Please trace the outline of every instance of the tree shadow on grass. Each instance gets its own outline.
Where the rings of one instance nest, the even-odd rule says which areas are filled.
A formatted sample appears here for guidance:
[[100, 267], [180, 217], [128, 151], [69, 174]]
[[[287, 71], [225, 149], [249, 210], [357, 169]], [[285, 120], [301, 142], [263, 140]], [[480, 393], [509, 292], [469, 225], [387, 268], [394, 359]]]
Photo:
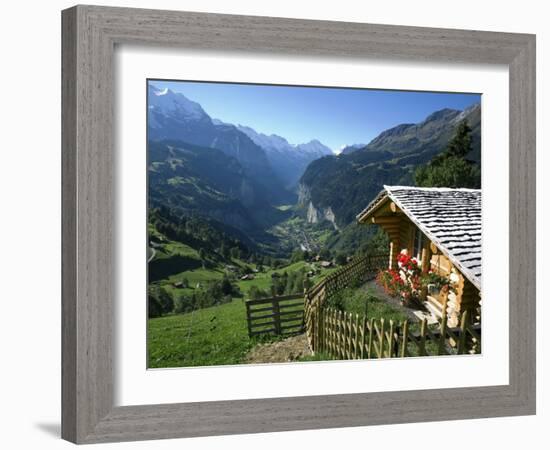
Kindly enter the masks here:
[[158, 259], [151, 261], [148, 265], [148, 274], [149, 282], [154, 282], [185, 271], [195, 270], [201, 267], [201, 262], [196, 259], [180, 255], [175, 255], [168, 258]]

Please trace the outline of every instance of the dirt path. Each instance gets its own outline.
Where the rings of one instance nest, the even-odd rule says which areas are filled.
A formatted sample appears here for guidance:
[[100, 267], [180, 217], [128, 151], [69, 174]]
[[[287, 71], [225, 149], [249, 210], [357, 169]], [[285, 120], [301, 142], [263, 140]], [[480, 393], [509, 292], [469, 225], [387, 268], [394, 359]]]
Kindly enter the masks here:
[[294, 361], [304, 356], [308, 356], [312, 354], [311, 350], [309, 348], [305, 334], [302, 334], [297, 336], [292, 337], [276, 342], [264, 344], [259, 344], [250, 351], [246, 358], [246, 363], [266, 363], [287, 362]]
[[152, 261], [155, 257], [156, 253], [156, 249], [152, 247], [150, 247], [150, 250], [152, 250], [151, 254], [147, 261], [148, 263]]

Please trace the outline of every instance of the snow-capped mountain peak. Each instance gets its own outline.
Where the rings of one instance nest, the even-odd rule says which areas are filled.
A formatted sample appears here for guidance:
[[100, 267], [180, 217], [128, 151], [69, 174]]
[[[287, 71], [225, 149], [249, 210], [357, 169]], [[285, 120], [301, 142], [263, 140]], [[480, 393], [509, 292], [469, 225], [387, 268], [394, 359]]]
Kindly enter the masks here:
[[212, 123], [215, 125], [227, 126], [232, 125], [227, 123], [221, 120], [216, 118], [212, 118]]
[[266, 135], [247, 126], [231, 124], [217, 118], [213, 119], [204, 111], [200, 104], [189, 99], [184, 95], [169, 88], [160, 88], [154, 84], [148, 84], [148, 126], [150, 140], [174, 139], [206, 147], [218, 148], [231, 156], [235, 156], [244, 166], [267, 174], [271, 169], [285, 187], [290, 189], [294, 188], [309, 163], [324, 156], [333, 154], [332, 150], [316, 139], [304, 144], [292, 145], [285, 138], [275, 134]]
[[272, 151], [279, 152], [283, 152], [291, 150], [293, 148], [286, 139], [280, 136], [274, 134], [268, 135], [256, 131], [252, 128], [247, 126], [241, 125], [236, 126], [240, 131], [244, 133], [254, 142], [268, 152]]
[[303, 173], [308, 164], [314, 160], [324, 156], [333, 154], [330, 148], [324, 145], [316, 139], [314, 139], [307, 143], [295, 145], [289, 143], [285, 138], [275, 134], [267, 135], [256, 131], [249, 126], [238, 125], [237, 128], [251, 139], [255, 143], [264, 149], [269, 160], [277, 174], [287, 187], [294, 187]]
[[307, 143], [296, 145], [296, 149], [302, 152], [318, 155], [329, 155], [333, 154], [332, 150], [328, 147], [323, 144], [317, 139], [313, 139]]
[[189, 120], [201, 120], [209, 117], [199, 104], [190, 100], [182, 94], [173, 91], [168, 88], [161, 89], [152, 84], [149, 84], [148, 96], [149, 108], [150, 109], [166, 115], [183, 118]]
[[275, 134], [267, 135], [256, 131], [250, 127], [242, 125], [238, 125], [237, 128], [244, 133], [258, 145], [265, 149], [266, 151], [287, 152], [316, 155], [325, 155], [332, 154], [332, 150], [315, 138], [307, 143], [299, 144], [290, 144], [285, 138]]

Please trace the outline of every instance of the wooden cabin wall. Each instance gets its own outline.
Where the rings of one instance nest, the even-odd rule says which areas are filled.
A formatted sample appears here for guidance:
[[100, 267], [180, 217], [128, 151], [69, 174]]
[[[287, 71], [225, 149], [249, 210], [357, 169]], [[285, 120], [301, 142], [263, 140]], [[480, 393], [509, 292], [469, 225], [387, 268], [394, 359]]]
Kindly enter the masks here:
[[[447, 299], [447, 310], [448, 324], [453, 327], [458, 326], [460, 316], [466, 309], [470, 310], [470, 317], [473, 321], [477, 314], [477, 310], [480, 304], [480, 291], [456, 268], [455, 268], [449, 259], [439, 251], [431, 256], [431, 267], [434, 272], [449, 279], [450, 283]], [[443, 299], [441, 298], [431, 297], [441, 304]]]
[[401, 250], [406, 249], [408, 254], [411, 256], [413, 247], [414, 239], [414, 235], [416, 228], [413, 223], [405, 215], [401, 223], [400, 235], [401, 245]]
[[431, 269], [436, 273], [442, 276], [448, 277], [451, 273], [452, 264], [448, 258], [440, 252], [438, 251], [432, 253], [431, 260]]
[[[397, 268], [396, 259], [398, 254], [406, 249], [408, 255], [418, 258], [423, 261], [422, 268], [424, 272], [428, 271], [431, 254], [430, 245], [431, 241], [424, 235], [424, 244], [419, 255], [413, 255], [414, 245], [418, 228], [406, 215], [402, 215], [384, 216], [376, 219], [376, 223], [382, 227], [388, 235], [391, 243], [389, 268]], [[426, 260], [422, 257], [426, 255]]]
[[459, 294], [460, 302], [460, 311], [463, 312], [469, 309], [471, 321], [476, 321], [480, 319], [479, 310], [481, 303], [481, 299], [480, 292], [468, 279], [461, 275], [462, 279], [457, 288]]
[[431, 270], [437, 274], [450, 280], [448, 294], [443, 293], [438, 296], [430, 296], [429, 300], [433, 306], [442, 310], [444, 300], [443, 296], [447, 295], [447, 308], [446, 312], [448, 320], [448, 325], [453, 327], [458, 325], [460, 310], [460, 293], [457, 293], [456, 288], [456, 284], [463, 278], [461, 274], [456, 272], [450, 260], [434, 246], [432, 246], [433, 251], [430, 263], [431, 263]]
[[402, 231], [404, 219], [402, 214], [392, 214], [389, 215], [377, 217], [372, 222], [379, 225], [388, 235], [390, 243], [389, 268], [397, 268], [397, 256], [400, 252], [402, 247]]

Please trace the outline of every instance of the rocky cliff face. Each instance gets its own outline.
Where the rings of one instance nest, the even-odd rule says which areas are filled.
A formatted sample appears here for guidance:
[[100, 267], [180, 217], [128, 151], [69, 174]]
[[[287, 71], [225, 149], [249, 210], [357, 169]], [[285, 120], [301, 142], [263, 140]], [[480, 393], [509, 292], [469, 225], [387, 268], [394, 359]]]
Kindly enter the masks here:
[[302, 183], [300, 183], [298, 187], [298, 192], [297, 190], [298, 198], [297, 205], [302, 208], [307, 206], [311, 199], [311, 193], [310, 189], [306, 184]]
[[340, 230], [336, 222], [336, 217], [331, 207], [321, 208], [315, 206], [311, 199], [311, 193], [309, 187], [304, 184], [300, 184], [298, 188], [298, 206], [305, 210], [306, 219], [308, 223], [319, 223], [326, 220], [331, 223], [335, 230]]
[[307, 223], [317, 223], [321, 222], [325, 220], [331, 223], [335, 230], [340, 230], [336, 223], [336, 218], [333, 211], [331, 207], [325, 208], [316, 208], [310, 200], [307, 209]]

